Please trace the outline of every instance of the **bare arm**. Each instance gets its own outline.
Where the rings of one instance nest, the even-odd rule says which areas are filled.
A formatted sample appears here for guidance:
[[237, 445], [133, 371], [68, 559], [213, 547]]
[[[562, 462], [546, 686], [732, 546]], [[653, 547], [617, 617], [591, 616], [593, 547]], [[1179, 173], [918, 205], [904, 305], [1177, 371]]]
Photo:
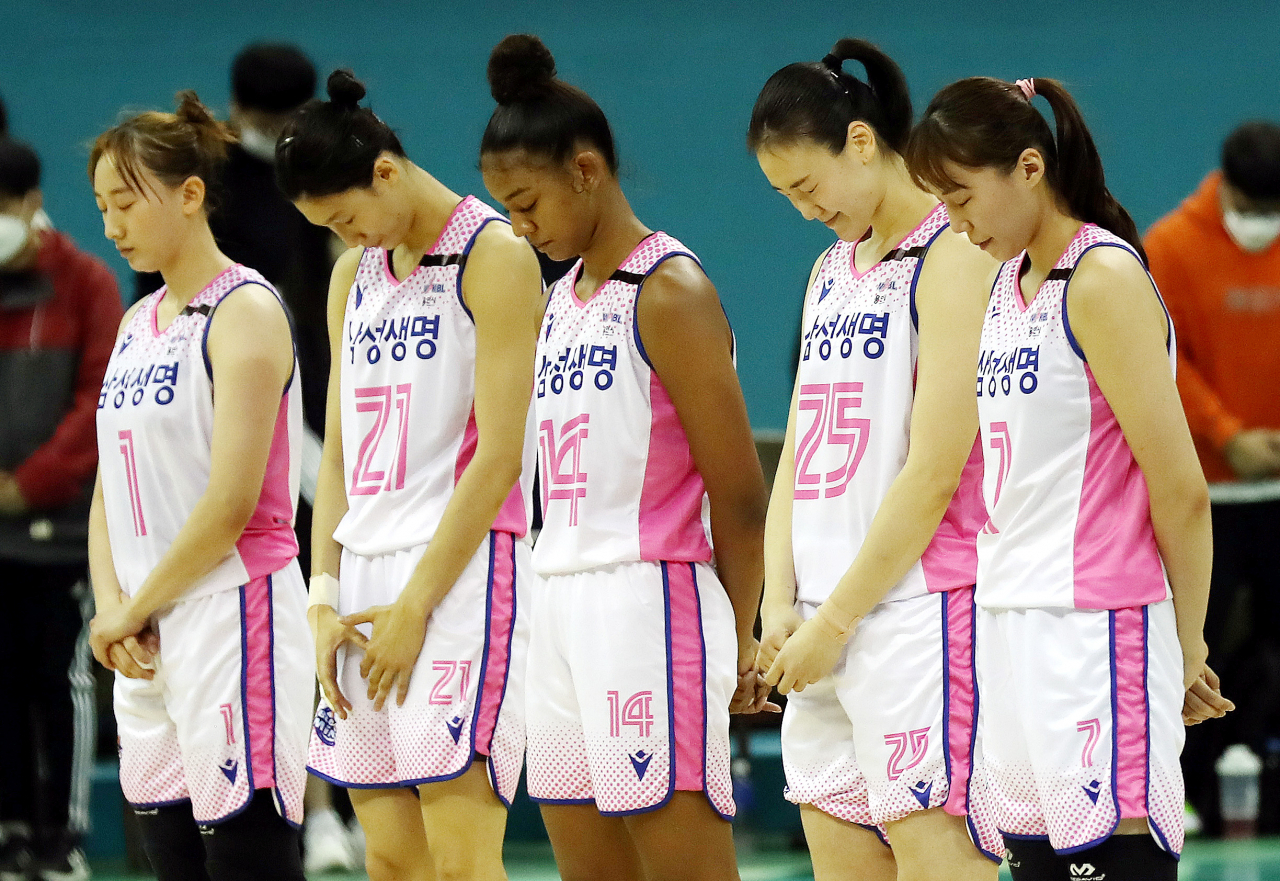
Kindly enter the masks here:
[[374, 627], [360, 671], [369, 681], [369, 695], [378, 709], [394, 688], [398, 702], [403, 704], [432, 610], [444, 599], [475, 554], [520, 475], [533, 382], [534, 359], [542, 305], [541, 282], [537, 258], [527, 243], [515, 237], [507, 224], [490, 223], [481, 234], [462, 274], [463, 295], [476, 323], [475, 410], [477, 450], [459, 478], [431, 541], [394, 606], [374, 607], [343, 619], [348, 624], [371, 622]]
[[763, 549], [766, 491], [744, 401], [731, 356], [731, 331], [714, 287], [695, 263], [685, 258], [672, 258], [660, 266], [648, 279], [639, 298], [637, 322], [647, 354], [670, 397], [688, 439], [693, 459], [706, 487], [711, 506], [711, 528], [718, 573], [733, 605], [739, 646], [739, 672], [754, 669], [756, 645], [753, 635], [764, 573]]
[[327, 316], [331, 356], [330, 372], [326, 396], [325, 435], [315, 494], [311, 539], [312, 547], [312, 573], [318, 574], [326, 573], [336, 578], [340, 571], [341, 546], [332, 536], [348, 508], [344, 479], [341, 415], [341, 372], [344, 350], [344, 326], [346, 305], [363, 249], [354, 248], [340, 256], [333, 269], [328, 295]]
[[208, 337], [208, 353], [216, 389], [209, 484], [167, 551], [133, 596], [114, 614], [104, 609], [95, 621], [95, 633], [110, 642], [141, 631], [153, 613], [181, 598], [197, 581], [209, 573], [230, 553], [255, 509], [260, 497], [282, 392], [294, 364], [288, 319], [273, 292], [251, 283], [228, 295], [215, 312]]
[[1167, 322], [1146, 274], [1130, 255], [1116, 248], [1098, 248], [1085, 255], [1074, 274], [1067, 298], [1068, 319], [1095, 379], [1114, 414], [1148, 486], [1152, 524], [1172, 590], [1184, 660], [1184, 684], [1189, 686], [1201, 675], [1207, 653], [1203, 637], [1212, 559], [1212, 544], [1208, 493], [1177, 391], [1166, 348]]

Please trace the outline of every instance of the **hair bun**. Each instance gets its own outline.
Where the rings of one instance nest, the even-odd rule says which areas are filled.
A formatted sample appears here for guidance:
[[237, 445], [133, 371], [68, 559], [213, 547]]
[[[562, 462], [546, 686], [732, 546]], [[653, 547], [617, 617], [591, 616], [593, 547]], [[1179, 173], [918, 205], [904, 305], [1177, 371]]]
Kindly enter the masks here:
[[177, 104], [175, 115], [181, 121], [197, 126], [206, 126], [217, 122], [211, 111], [200, 100], [195, 91], [189, 89], [178, 92], [175, 97]]
[[530, 34], [514, 34], [506, 37], [493, 49], [488, 63], [487, 74], [493, 98], [501, 105], [533, 101], [543, 98], [549, 93], [556, 74], [556, 68], [553, 55], [538, 37]]
[[354, 77], [353, 71], [347, 69], [339, 69], [331, 73], [327, 81], [327, 92], [331, 103], [341, 110], [355, 110], [360, 102], [367, 94], [364, 85]]

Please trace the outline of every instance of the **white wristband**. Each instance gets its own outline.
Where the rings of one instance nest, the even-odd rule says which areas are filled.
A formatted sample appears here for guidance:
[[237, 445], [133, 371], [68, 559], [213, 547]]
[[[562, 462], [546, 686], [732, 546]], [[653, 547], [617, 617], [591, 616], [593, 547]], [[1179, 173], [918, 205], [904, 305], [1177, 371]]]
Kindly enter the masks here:
[[312, 574], [309, 585], [308, 608], [319, 605], [326, 605], [336, 609], [339, 595], [339, 580], [328, 573]]

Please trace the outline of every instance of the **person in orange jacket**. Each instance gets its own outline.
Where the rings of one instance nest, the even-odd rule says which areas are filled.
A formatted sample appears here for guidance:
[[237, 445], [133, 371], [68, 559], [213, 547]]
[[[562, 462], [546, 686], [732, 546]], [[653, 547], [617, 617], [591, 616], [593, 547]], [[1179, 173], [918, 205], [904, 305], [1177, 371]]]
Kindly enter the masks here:
[[[1219, 821], [1213, 762], [1227, 743], [1245, 741], [1261, 752], [1280, 732], [1267, 707], [1280, 695], [1280, 676], [1265, 672], [1280, 665], [1280, 642], [1274, 637], [1280, 617], [1280, 124], [1252, 120], [1237, 127], [1223, 143], [1221, 165], [1180, 206], [1153, 226], [1144, 241], [1152, 272], [1173, 319], [1178, 339], [1177, 383], [1212, 496], [1214, 562], [1205, 635], [1214, 664], [1240, 700], [1240, 711], [1225, 723], [1189, 730], [1183, 761], [1188, 799], [1204, 818], [1206, 831], [1217, 832]], [[1228, 618], [1243, 589], [1251, 599], [1250, 632], [1246, 634], [1226, 633]]]

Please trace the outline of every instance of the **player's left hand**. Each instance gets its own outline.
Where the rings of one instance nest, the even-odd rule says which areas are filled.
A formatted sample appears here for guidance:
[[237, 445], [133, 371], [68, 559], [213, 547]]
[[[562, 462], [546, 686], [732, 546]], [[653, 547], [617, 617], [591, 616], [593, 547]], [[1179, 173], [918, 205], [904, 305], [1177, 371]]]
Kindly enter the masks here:
[[844, 649], [846, 643], [840, 639], [816, 616], [802, 624], [784, 643], [765, 674], [765, 681], [772, 686], [776, 686], [781, 693], [800, 692], [808, 685], [816, 682], [832, 672]]
[[755, 662], [759, 647], [758, 641], [752, 638], [739, 644], [737, 668], [737, 682], [736, 689], [730, 704], [730, 712], [737, 714], [749, 714], [763, 712], [776, 713], [781, 712], [781, 706], [768, 700], [772, 689], [756, 669]]
[[340, 618], [343, 624], [353, 627], [360, 624], [372, 624], [372, 633], [365, 647], [360, 672], [368, 683], [368, 697], [374, 704], [374, 709], [380, 711], [394, 688], [397, 705], [403, 705], [408, 691], [413, 669], [422, 650], [429, 615], [399, 601], [390, 605], [376, 606]]
[[90, 624], [90, 643], [94, 653], [100, 659], [107, 654], [111, 645], [131, 636], [136, 636], [148, 627], [149, 619], [145, 616], [138, 616], [128, 598], [122, 598], [121, 602], [99, 608]]
[[1182, 718], [1185, 725], [1191, 726], [1211, 718], [1218, 718], [1235, 709], [1234, 703], [1222, 695], [1219, 677], [1206, 663], [1200, 675], [1185, 692]]

